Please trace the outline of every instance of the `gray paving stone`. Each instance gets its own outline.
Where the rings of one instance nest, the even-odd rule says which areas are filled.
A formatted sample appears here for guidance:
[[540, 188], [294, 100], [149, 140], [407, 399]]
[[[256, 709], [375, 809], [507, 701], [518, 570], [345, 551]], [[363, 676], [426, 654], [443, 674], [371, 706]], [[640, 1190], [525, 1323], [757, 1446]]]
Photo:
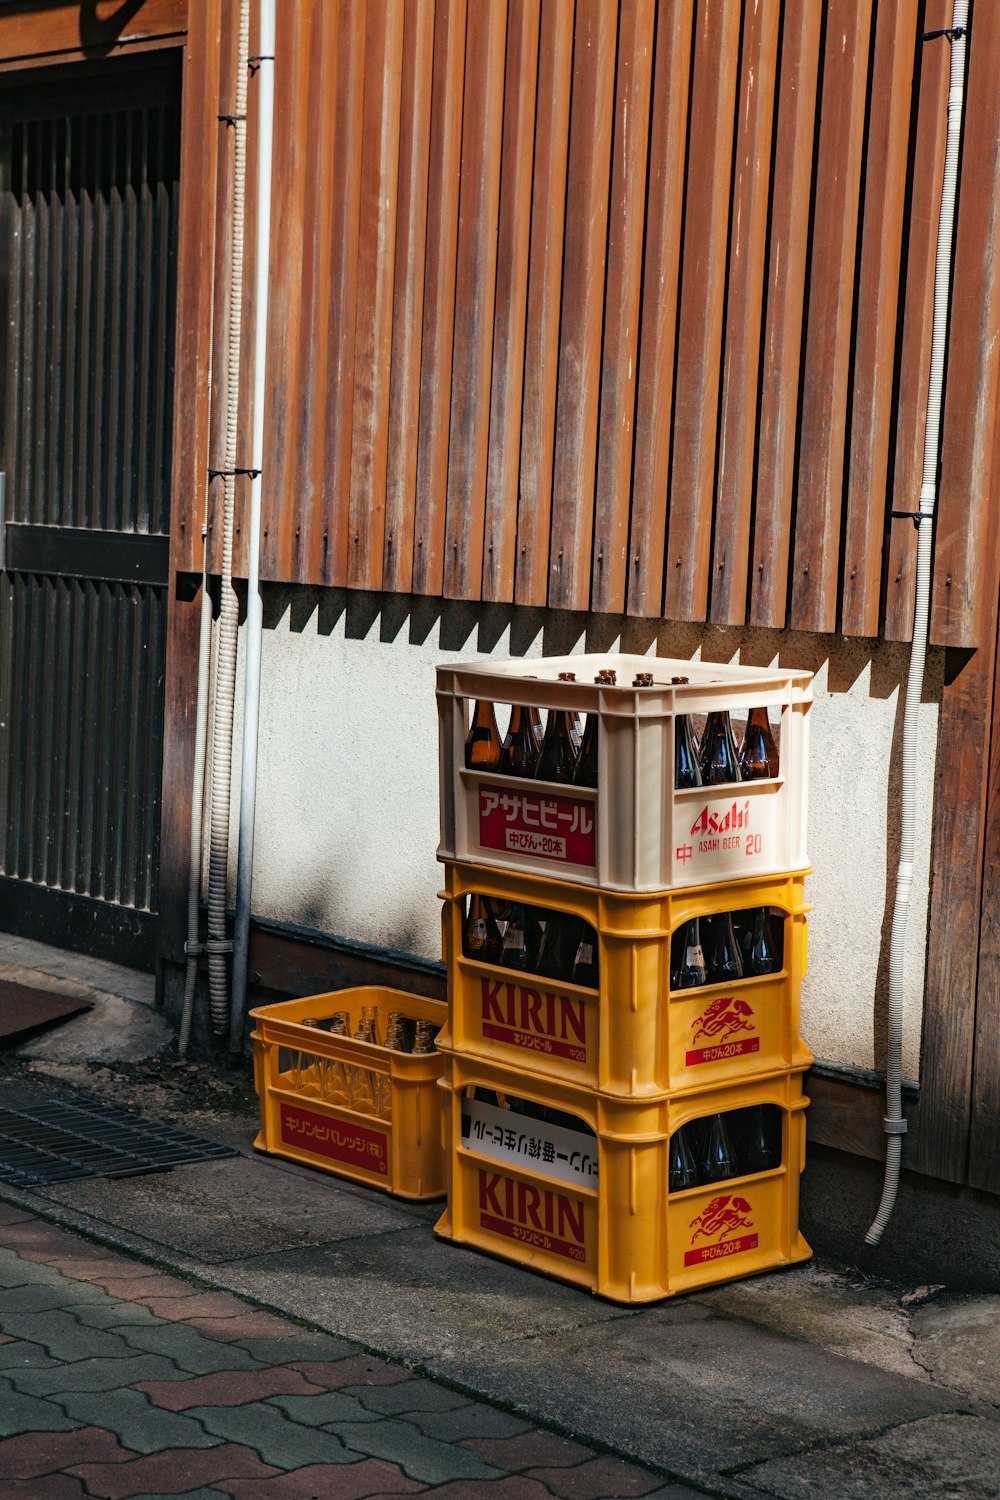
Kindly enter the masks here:
[[380, 1415], [366, 1410], [357, 1397], [338, 1391], [317, 1395], [298, 1396], [278, 1395], [266, 1398], [267, 1404], [279, 1407], [294, 1421], [310, 1426], [332, 1425], [347, 1421], [360, 1422], [381, 1420]]
[[[249, 1403], [234, 1408], [206, 1407], [192, 1408], [187, 1415], [200, 1421], [206, 1430], [220, 1438], [248, 1446], [256, 1451], [264, 1463], [286, 1470], [316, 1463], [334, 1464], [355, 1462], [370, 1451], [346, 1444], [338, 1434], [294, 1423], [275, 1407], [262, 1403]], [[353, 1429], [361, 1430], [363, 1424], [351, 1424]]]
[[406, 1420], [418, 1428], [424, 1435], [440, 1441], [454, 1443], [473, 1438], [504, 1439], [517, 1436], [531, 1429], [534, 1424], [485, 1404], [473, 1403], [461, 1408], [445, 1411], [416, 1411], [406, 1414]]
[[308, 1330], [303, 1330], [287, 1338], [258, 1338], [238, 1339], [230, 1342], [229, 1347], [237, 1347], [245, 1351], [261, 1364], [268, 1366], [290, 1364], [300, 1361], [331, 1362], [357, 1355], [359, 1351], [357, 1346], [330, 1335]]
[[212, 1488], [198, 1488], [200, 1489], [180, 1492], [167, 1497], [161, 1492], [139, 1494], [129, 1497], [129, 1500], [231, 1500], [231, 1494]]
[[7, 1377], [15, 1388], [27, 1394], [57, 1397], [62, 1393], [103, 1391], [119, 1389], [148, 1380], [171, 1380], [185, 1378], [188, 1372], [181, 1372], [173, 1362], [162, 1356], [149, 1354], [137, 1354], [130, 1358], [82, 1360], [41, 1369], [9, 1371]]
[[62, 1285], [51, 1285], [44, 1283], [33, 1283], [3, 1290], [2, 1315], [5, 1319], [10, 1314], [21, 1315], [58, 1309], [76, 1311], [77, 1305], [88, 1304], [109, 1304], [110, 1300], [102, 1290], [85, 1283], [71, 1282], [62, 1277]]
[[415, 1379], [388, 1386], [377, 1387], [371, 1386], [352, 1388], [353, 1393], [358, 1395], [364, 1406], [370, 1410], [390, 1415], [421, 1411], [449, 1411], [470, 1404], [469, 1398], [424, 1379]]
[[397, 1463], [408, 1477], [430, 1484], [462, 1479], [481, 1480], [503, 1477], [505, 1472], [487, 1464], [471, 1450], [453, 1446], [425, 1436], [410, 1422], [387, 1418], [379, 1422], [363, 1424], [338, 1424], [338, 1433], [352, 1450]]
[[48, 1355], [42, 1346], [29, 1340], [17, 1340], [8, 1344], [0, 1344], [0, 1372], [18, 1369], [50, 1367], [59, 1363]]
[[7, 1316], [6, 1312], [0, 1312], [0, 1330], [17, 1337], [41, 1344], [53, 1358], [70, 1361], [92, 1357], [127, 1357], [135, 1352], [119, 1335], [83, 1326], [70, 1312], [54, 1310], [45, 1312]]
[[61, 1396], [59, 1404], [67, 1414], [82, 1423], [102, 1427], [114, 1433], [123, 1446], [146, 1455], [172, 1448], [206, 1448], [218, 1446], [219, 1439], [205, 1431], [203, 1427], [189, 1416], [172, 1413], [152, 1405], [143, 1393], [130, 1390], [115, 1390], [107, 1392], [73, 1393]]
[[0, 1380], [0, 1439], [24, 1433], [47, 1431], [71, 1431], [83, 1424], [67, 1416], [59, 1406], [42, 1399], [16, 1391], [8, 1380]]
[[66, 1282], [67, 1278], [54, 1268], [37, 1262], [21, 1259], [12, 1248], [0, 1247], [0, 1287], [8, 1288], [33, 1284], [46, 1285], [53, 1285]]
[[73, 1315], [84, 1325], [96, 1328], [115, 1330], [129, 1326], [163, 1326], [166, 1320], [157, 1317], [146, 1308], [138, 1303], [121, 1302], [108, 1298], [105, 1302], [72, 1307]]
[[174, 1361], [180, 1370], [192, 1375], [213, 1373], [229, 1370], [244, 1370], [260, 1368], [262, 1362], [253, 1358], [246, 1350], [236, 1345], [213, 1340], [188, 1325], [163, 1323], [157, 1326], [131, 1326], [123, 1328], [121, 1336], [131, 1355], [138, 1351], [161, 1354]]

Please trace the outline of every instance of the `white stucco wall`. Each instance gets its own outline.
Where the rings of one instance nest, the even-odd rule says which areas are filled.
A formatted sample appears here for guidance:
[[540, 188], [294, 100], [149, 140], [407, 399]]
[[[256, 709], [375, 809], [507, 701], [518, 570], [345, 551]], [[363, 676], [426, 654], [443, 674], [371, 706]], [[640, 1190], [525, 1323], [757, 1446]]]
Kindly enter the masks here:
[[[889, 936], [899, 829], [897, 808], [903, 693], [908, 656], [906, 647], [764, 631], [741, 631], [356, 594], [272, 589], [266, 595], [254, 897], [254, 913], [425, 957], [440, 958], [435, 666], [440, 662], [623, 649], [673, 657], [806, 669], [814, 672], [809, 832], [810, 880], [809, 968], [803, 998], [802, 1033], [817, 1057], [868, 1068], [882, 1065]], [[920, 719], [918, 856], [907, 948], [904, 1077], [918, 1078], [932, 796], [944, 654], [932, 651]]]

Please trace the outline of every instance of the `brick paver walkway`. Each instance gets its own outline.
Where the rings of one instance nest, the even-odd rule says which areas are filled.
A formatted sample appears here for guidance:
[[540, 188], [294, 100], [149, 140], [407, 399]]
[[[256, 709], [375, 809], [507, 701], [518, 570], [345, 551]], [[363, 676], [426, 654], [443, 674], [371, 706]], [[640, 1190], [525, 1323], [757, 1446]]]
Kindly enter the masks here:
[[609, 1497], [691, 1500], [693, 1489], [664, 1481], [644, 1468], [610, 1457], [359, 1351], [357, 1347], [84, 1241], [12, 1206], [0, 1204], [0, 1496], [50, 1500], [87, 1496], [111, 1500], [143, 1500], [183, 1495], [192, 1500], [354, 1500], [425, 1493], [450, 1500], [605, 1500]]

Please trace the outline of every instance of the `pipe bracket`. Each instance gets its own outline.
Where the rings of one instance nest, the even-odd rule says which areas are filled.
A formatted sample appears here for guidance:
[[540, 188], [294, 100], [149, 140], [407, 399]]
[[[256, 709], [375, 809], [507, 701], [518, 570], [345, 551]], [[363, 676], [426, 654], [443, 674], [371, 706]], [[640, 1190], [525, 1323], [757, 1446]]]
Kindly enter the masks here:
[[892, 1119], [884, 1116], [883, 1123], [884, 1132], [888, 1135], [903, 1135], [907, 1133], [908, 1129], [908, 1122], [904, 1119]]

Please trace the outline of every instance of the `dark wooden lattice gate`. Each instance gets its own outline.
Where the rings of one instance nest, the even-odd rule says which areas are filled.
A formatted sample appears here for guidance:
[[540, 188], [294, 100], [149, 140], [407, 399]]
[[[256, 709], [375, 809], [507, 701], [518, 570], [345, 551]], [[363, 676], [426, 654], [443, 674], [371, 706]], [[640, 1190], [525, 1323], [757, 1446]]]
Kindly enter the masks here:
[[0, 575], [0, 927], [151, 968], [157, 892], [167, 595], [178, 185], [180, 72], [175, 53], [151, 61], [53, 71], [10, 79], [0, 106], [0, 293], [4, 304], [0, 321], [0, 467], [4, 475], [3, 571]]

